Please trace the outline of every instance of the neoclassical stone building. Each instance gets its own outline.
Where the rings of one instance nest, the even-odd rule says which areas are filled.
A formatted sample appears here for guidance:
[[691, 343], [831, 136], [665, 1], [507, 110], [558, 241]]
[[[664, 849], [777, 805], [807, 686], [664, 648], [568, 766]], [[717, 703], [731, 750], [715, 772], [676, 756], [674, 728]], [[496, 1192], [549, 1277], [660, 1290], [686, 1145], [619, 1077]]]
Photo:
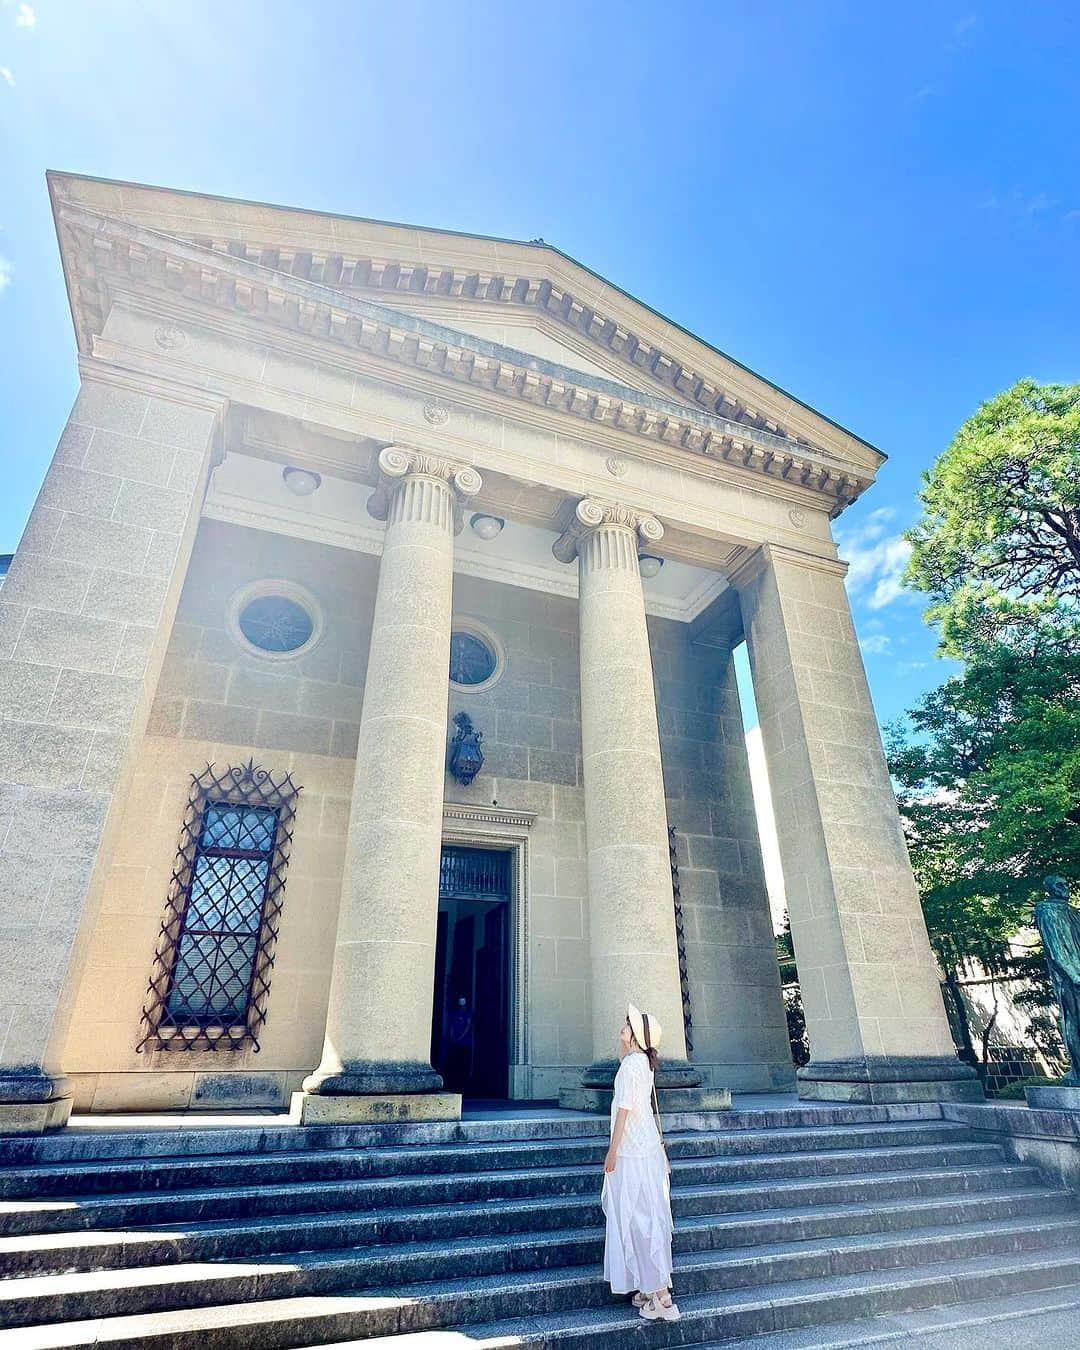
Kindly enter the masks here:
[[797, 1078], [803, 1095], [879, 1101], [967, 1093], [971, 1086], [954, 1055], [829, 525], [874, 479], [881, 453], [553, 248], [52, 174], [50, 186], [78, 347], [82, 386], [0, 596], [4, 846], [0, 892], [0, 1130], [62, 1125], [70, 1111], [285, 1105], [305, 1119], [453, 1117], [465, 1096], [601, 1103], [627, 998], [662, 1018], [669, 1088], [705, 1102], [724, 1089], [787, 1090], [793, 1081], [731, 654], [748, 640], [813, 1059]]

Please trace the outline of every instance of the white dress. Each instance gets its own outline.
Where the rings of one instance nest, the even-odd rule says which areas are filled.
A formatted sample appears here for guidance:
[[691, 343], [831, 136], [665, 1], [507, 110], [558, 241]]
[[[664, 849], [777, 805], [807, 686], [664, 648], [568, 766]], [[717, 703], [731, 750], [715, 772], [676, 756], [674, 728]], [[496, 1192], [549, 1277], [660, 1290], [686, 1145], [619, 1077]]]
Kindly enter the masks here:
[[667, 1164], [651, 1105], [653, 1077], [646, 1054], [635, 1050], [624, 1057], [616, 1075], [610, 1125], [613, 1133], [618, 1111], [624, 1108], [630, 1111], [618, 1151], [615, 1171], [604, 1175], [601, 1203], [606, 1220], [604, 1275], [614, 1293], [655, 1292], [670, 1286], [672, 1270], [672, 1222]]

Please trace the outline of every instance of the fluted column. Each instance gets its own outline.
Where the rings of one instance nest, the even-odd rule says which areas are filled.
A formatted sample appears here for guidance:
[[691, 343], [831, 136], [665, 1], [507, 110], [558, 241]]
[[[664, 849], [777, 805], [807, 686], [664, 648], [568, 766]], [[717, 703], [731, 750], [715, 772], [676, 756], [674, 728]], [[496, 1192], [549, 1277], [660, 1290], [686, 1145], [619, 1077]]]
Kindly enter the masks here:
[[555, 556], [565, 562], [577, 557], [579, 572], [580, 671], [587, 861], [593, 1062], [582, 1077], [585, 1088], [610, 1088], [616, 1068], [615, 1043], [628, 1001], [658, 1016], [663, 1028], [663, 1085], [687, 1087], [700, 1083], [700, 1076], [687, 1065], [675, 926], [665, 796], [644, 599], [638, 563], [639, 537], [652, 545], [664, 535], [659, 520], [616, 504], [587, 499], [578, 503], [571, 528], [554, 544]]
[[460, 1114], [460, 1097], [439, 1092], [443, 1081], [429, 1064], [446, 744], [454, 534], [459, 498], [475, 495], [482, 483], [475, 469], [390, 446], [378, 456], [382, 478], [368, 509], [386, 523], [360, 728], [324, 1048], [320, 1067], [306, 1079], [295, 1109], [304, 1122], [356, 1119], [452, 1118]]

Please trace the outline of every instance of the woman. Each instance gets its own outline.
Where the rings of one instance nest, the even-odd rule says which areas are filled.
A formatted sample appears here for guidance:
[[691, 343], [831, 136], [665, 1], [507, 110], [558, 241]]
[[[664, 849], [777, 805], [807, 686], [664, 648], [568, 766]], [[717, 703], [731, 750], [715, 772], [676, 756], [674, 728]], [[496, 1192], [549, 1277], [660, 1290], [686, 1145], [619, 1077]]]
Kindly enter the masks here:
[[633, 1303], [646, 1320], [678, 1321], [680, 1314], [670, 1295], [672, 1228], [667, 1158], [652, 1110], [654, 1077], [661, 1034], [660, 1022], [630, 1005], [619, 1037], [618, 1052], [621, 1063], [615, 1079], [611, 1118], [611, 1140], [604, 1164], [605, 1175], [601, 1199], [606, 1221], [604, 1275], [615, 1294], [635, 1291]]

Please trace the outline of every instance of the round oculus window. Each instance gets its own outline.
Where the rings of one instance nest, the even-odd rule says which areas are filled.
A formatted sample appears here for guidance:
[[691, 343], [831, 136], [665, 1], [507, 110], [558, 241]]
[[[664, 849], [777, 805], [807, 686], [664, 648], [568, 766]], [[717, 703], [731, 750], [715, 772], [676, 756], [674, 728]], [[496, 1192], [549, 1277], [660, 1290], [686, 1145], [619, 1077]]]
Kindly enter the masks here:
[[298, 602], [286, 596], [269, 594], [256, 597], [242, 607], [237, 617], [237, 623], [243, 635], [251, 645], [264, 652], [277, 654], [292, 653], [305, 646], [311, 640], [314, 629], [314, 621], [310, 613]]
[[450, 658], [450, 681], [456, 685], [469, 688], [484, 684], [489, 681], [495, 673], [498, 662], [497, 653], [484, 639], [472, 632], [456, 630], [451, 635]]

